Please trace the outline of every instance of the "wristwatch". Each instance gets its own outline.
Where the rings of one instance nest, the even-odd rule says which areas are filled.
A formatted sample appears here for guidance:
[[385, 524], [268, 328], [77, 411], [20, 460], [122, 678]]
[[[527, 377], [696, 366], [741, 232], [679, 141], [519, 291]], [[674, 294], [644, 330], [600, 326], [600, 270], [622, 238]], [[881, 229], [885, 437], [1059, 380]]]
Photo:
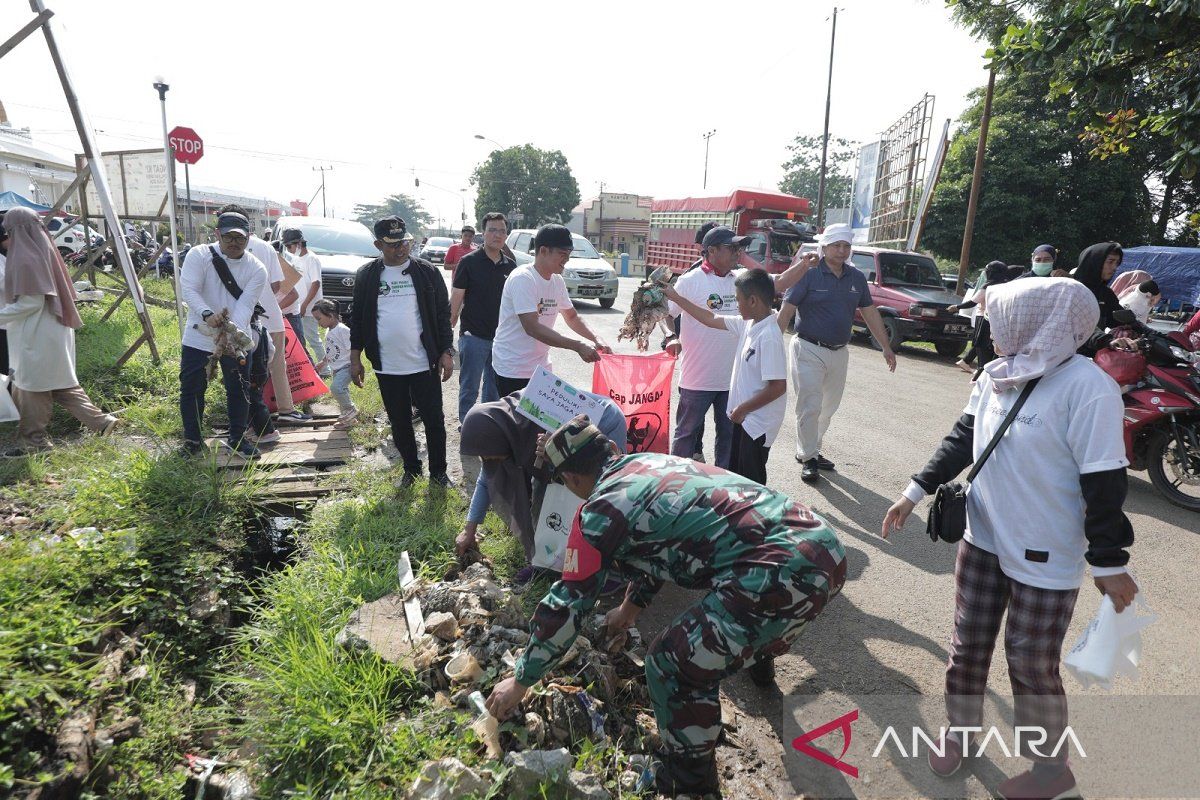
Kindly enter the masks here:
[[211, 310], [207, 310], [207, 309], [201, 313], [202, 320], [207, 321], [208, 318], [215, 313]]
[[669, 344], [673, 342], [678, 340], [678, 336], [674, 334], [671, 334], [664, 337], [661, 344], [661, 349], [665, 350]]

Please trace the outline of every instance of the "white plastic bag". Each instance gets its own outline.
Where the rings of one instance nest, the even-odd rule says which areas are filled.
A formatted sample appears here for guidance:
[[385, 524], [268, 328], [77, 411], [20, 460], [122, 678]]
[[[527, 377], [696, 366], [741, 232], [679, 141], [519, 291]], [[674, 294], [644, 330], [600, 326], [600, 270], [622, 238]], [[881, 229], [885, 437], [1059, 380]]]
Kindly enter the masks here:
[[1117, 613], [1110, 598], [1105, 594], [1096, 617], [1089, 624], [1063, 661], [1069, 672], [1086, 688], [1094, 684], [1099, 685], [1106, 690], [1111, 690], [1113, 678], [1122, 672], [1134, 681], [1138, 676], [1137, 668], [1141, 651], [1141, 630], [1157, 620], [1157, 616], [1139, 597], [1121, 613]]
[[20, 414], [10, 393], [10, 385], [11, 381], [9, 377], [5, 375], [0, 375], [0, 422], [14, 422], [20, 420]]
[[576, 515], [583, 501], [562, 484], [554, 483], [547, 487], [544, 500], [537, 521], [534, 551], [531, 561], [534, 566], [561, 572], [565, 553], [565, 545]]

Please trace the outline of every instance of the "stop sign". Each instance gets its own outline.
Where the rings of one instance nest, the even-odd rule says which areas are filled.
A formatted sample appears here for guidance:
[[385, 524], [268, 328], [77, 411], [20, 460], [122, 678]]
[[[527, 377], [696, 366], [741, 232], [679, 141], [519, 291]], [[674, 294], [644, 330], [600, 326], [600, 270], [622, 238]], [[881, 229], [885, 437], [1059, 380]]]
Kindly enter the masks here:
[[173, 129], [168, 136], [170, 146], [173, 152], [175, 160], [187, 164], [196, 164], [203, 155], [203, 141], [193, 129], [180, 126]]

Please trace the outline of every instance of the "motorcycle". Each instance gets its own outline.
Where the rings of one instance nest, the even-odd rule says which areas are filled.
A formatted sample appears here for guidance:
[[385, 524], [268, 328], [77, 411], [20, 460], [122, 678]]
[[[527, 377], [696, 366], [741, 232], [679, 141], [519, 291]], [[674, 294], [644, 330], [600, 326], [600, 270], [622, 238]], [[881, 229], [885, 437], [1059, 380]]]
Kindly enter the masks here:
[[1121, 385], [1124, 404], [1124, 434], [1126, 453], [1131, 469], [1146, 470], [1154, 488], [1174, 505], [1200, 513], [1200, 352], [1194, 351], [1185, 339], [1161, 333], [1137, 321], [1131, 312], [1123, 310], [1115, 314], [1116, 322], [1138, 333], [1134, 352], [1108, 348], [1097, 353], [1095, 362]]

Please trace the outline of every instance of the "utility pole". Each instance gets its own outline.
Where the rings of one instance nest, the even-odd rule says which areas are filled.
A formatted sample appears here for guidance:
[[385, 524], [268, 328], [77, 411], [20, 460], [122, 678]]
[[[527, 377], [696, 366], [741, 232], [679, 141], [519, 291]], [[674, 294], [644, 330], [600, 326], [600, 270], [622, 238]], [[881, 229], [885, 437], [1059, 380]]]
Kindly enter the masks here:
[[314, 171], [321, 171], [321, 186], [320, 190], [322, 198], [323, 217], [327, 216], [325, 181], [325, 172], [334, 170], [332, 166], [319, 166], [311, 168]]
[[707, 183], [707, 170], [709, 154], [709, 141], [716, 132], [715, 128], [701, 135], [705, 142], [705, 150], [704, 169], [703, 188], [706, 189]]
[[962, 294], [969, 265], [974, 223], [981, 184], [984, 162], [986, 142], [989, 129], [995, 78], [995, 67], [989, 69], [989, 75], [980, 127], [980, 133], [978, 142], [968, 203], [956, 288], [956, 293]]
[[833, 8], [831, 41], [827, 86], [827, 93], [819, 179], [816, 217], [815, 221], [818, 229], [824, 228], [824, 210], [829, 133], [831, 102], [832, 75], [834, 59], [834, 50], [836, 39], [837, 6]]

